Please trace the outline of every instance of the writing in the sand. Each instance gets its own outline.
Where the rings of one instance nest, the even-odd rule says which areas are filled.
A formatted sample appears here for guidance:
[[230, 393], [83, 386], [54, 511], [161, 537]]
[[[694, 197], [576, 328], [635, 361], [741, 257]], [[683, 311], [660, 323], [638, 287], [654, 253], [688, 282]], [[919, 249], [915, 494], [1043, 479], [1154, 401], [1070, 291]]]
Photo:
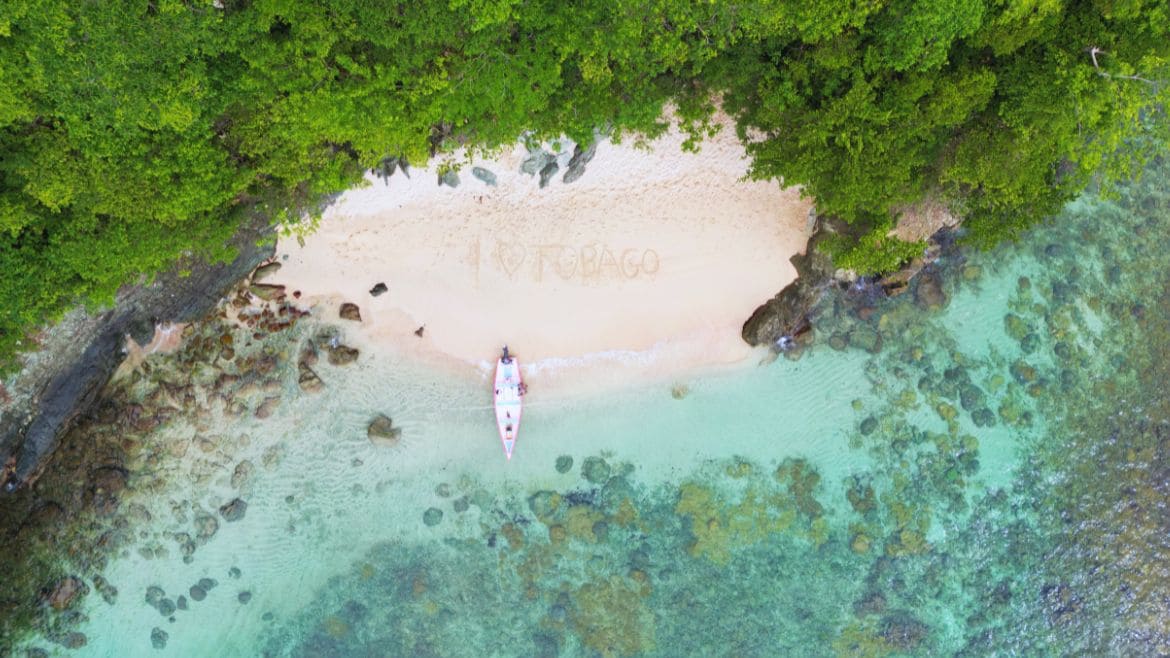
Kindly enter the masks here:
[[[550, 244], [528, 245], [518, 243], [498, 242], [490, 250], [490, 262], [510, 278], [527, 277], [534, 282], [554, 280], [590, 282], [631, 280], [643, 277], [651, 277], [659, 271], [661, 263], [657, 251], [646, 248], [616, 248], [603, 243], [593, 243], [582, 245]], [[478, 243], [472, 248], [478, 251]], [[478, 258], [475, 264], [478, 273]]]

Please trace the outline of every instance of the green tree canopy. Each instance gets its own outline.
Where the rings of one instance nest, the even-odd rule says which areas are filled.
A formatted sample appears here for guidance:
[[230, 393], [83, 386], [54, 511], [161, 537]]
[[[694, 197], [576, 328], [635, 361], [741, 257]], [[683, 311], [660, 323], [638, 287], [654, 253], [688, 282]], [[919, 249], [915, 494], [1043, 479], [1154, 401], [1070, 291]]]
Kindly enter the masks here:
[[[929, 193], [942, 196], [988, 242], [1051, 213], [1100, 169], [1127, 170], [1115, 154], [1134, 136], [1162, 120], [1170, 46], [1170, 16], [1163, 0], [874, 0], [858, 2], [687, 0], [402, 0], [151, 0], [143, 2], [7, 1], [0, 15], [0, 299], [0, 362], [8, 362], [23, 335], [79, 301], [108, 301], [119, 286], [165, 267], [183, 253], [213, 255], [249, 211], [295, 217], [325, 195], [348, 188], [386, 155], [417, 161], [459, 146], [491, 150], [521, 137], [588, 140], [596, 127], [652, 136], [664, 130], [662, 107], [672, 102], [683, 125], [701, 138], [718, 103], [735, 117], [753, 163], [752, 176], [803, 185], [822, 211], [884, 230], [895, 208]], [[875, 232], [857, 246], [873, 254], [905, 254]]]

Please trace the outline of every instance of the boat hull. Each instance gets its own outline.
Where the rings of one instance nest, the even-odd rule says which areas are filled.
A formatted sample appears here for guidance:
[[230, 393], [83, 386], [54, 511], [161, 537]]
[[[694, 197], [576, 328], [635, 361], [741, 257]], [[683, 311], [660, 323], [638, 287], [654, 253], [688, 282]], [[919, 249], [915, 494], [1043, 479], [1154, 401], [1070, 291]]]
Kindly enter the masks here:
[[507, 459], [511, 459], [517, 436], [522, 412], [522, 380], [518, 363], [513, 356], [506, 361], [502, 358], [497, 361], [494, 382], [494, 405], [499, 433]]

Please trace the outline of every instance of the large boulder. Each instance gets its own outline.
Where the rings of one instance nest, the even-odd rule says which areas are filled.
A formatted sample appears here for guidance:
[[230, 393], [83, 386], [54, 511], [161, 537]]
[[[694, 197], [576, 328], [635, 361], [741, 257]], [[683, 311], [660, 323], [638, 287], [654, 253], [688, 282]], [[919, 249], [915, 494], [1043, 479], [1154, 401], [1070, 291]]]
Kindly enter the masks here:
[[339, 318], [351, 321], [361, 322], [360, 308], [356, 304], [347, 302], [342, 304], [339, 310]]

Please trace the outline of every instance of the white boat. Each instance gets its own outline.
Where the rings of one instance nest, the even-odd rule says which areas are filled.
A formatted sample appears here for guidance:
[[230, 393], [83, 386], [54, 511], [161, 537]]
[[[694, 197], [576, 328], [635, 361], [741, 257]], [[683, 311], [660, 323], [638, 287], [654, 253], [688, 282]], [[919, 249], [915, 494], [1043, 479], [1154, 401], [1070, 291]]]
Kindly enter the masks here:
[[497, 362], [494, 381], [494, 405], [499, 433], [506, 456], [510, 461], [516, 440], [522, 411], [522, 398], [525, 391], [525, 386], [522, 380], [518, 363], [509, 353], [507, 346], [504, 346], [502, 355]]

